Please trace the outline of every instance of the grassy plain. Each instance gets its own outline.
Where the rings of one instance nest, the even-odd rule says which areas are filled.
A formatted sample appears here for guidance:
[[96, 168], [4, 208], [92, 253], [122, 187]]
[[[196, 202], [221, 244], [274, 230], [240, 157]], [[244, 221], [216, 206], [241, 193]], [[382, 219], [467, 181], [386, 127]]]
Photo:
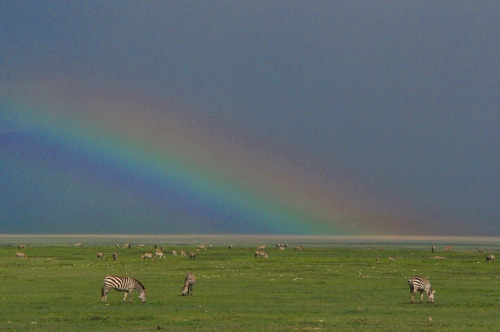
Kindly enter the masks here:
[[[497, 330], [500, 325], [499, 309], [500, 305], [500, 272], [498, 262], [485, 264], [484, 253], [479, 253], [474, 249], [431, 253], [429, 248], [351, 248], [305, 247], [301, 253], [290, 248], [282, 252], [268, 247], [269, 259], [254, 259], [255, 246], [236, 246], [231, 250], [221, 245], [198, 253], [196, 261], [178, 257], [174, 258], [169, 254], [172, 249], [194, 251], [194, 246], [166, 246], [167, 258], [144, 262], [139, 256], [147, 251], [154, 252], [154, 248], [116, 248], [110, 245], [86, 245], [80, 248], [72, 246], [30, 245], [23, 251], [29, 258], [25, 260], [15, 257], [17, 246], [0, 246], [0, 331], [151, 331], [156, 330], [183, 331], [187, 329], [205, 331], [238, 330], [253, 331], [333, 330], [404, 331], [435, 330], [448, 331]], [[102, 303], [100, 294], [103, 278], [109, 274], [133, 276], [141, 281], [147, 289], [147, 303], [140, 303], [134, 291], [132, 303], [122, 303], [123, 294], [112, 290], [108, 296], [109, 306]], [[436, 293], [436, 304], [411, 304], [407, 278], [412, 275], [429, 276]], [[192, 271], [198, 276], [193, 296], [181, 296], [182, 282], [187, 271]], [[105, 261], [98, 260], [96, 254], [100, 251], [105, 254]], [[117, 262], [111, 259], [112, 252], [118, 252]], [[445, 258], [433, 259], [434, 255]]]

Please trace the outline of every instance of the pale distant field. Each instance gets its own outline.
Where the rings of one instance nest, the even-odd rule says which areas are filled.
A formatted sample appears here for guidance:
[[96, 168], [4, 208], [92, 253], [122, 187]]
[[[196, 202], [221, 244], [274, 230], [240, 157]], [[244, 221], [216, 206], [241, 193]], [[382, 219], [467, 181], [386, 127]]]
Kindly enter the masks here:
[[[0, 243], [0, 331], [187, 331], [309, 331], [313, 330], [336, 331], [496, 331], [500, 325], [500, 261], [485, 263], [485, 256], [500, 249], [498, 238], [413, 238], [230, 236], [154, 236], [68, 235], [59, 236], [1, 235]], [[139, 279], [147, 288], [147, 303], [140, 303], [134, 291], [132, 303], [122, 303], [123, 294], [112, 290], [108, 296], [109, 306], [102, 303], [100, 293], [103, 279], [107, 274], [128, 275]], [[412, 275], [429, 276], [436, 293], [436, 304], [411, 304], [407, 278]], [[193, 271], [198, 279], [192, 296], [181, 296], [182, 282], [187, 271]], [[154, 252], [154, 243], [165, 247], [166, 259], [140, 260], [140, 254]], [[197, 260], [171, 256], [172, 249], [198, 252]], [[253, 254], [257, 245], [265, 244], [269, 259], [254, 258]], [[196, 251], [196, 245], [213, 244], [213, 249]], [[276, 250], [275, 243], [289, 243], [285, 251]], [[17, 251], [25, 252], [28, 259], [14, 257]], [[96, 252], [104, 252], [105, 260], [97, 260]], [[27, 243], [26, 249], [18, 250], [17, 243]], [[453, 251], [442, 251], [446, 245], [454, 245]], [[294, 251], [293, 246], [304, 245], [303, 251]], [[112, 252], [118, 252], [117, 262], [111, 259]], [[122, 248], [127, 241], [133, 245], [131, 249]], [[435, 245], [438, 251], [431, 253], [430, 246]], [[76, 247], [73, 243], [82, 243], [83, 247]], [[483, 248], [485, 252], [478, 252], [476, 248]], [[232, 251], [226, 246], [234, 244]], [[144, 242], [145, 248], [137, 247]]]
[[201, 243], [217, 245], [256, 245], [262, 243], [273, 244], [286, 242], [305, 245], [312, 247], [343, 247], [347, 246], [364, 247], [372, 247], [379, 245], [393, 247], [414, 247], [443, 246], [454, 245], [462, 248], [481, 247], [500, 247], [500, 237], [477, 237], [455, 236], [322, 236], [314, 235], [310, 236], [292, 235], [244, 235], [240, 234], [230, 235], [219, 235], [215, 234], [209, 235], [145, 235], [87, 234], [63, 234], [51, 235], [29, 234], [0, 234], [0, 245], [5, 245], [23, 243], [28, 243], [40, 245], [70, 245], [77, 243], [97, 245], [101, 244], [128, 243], [143, 243], [185, 245], [192, 245]]

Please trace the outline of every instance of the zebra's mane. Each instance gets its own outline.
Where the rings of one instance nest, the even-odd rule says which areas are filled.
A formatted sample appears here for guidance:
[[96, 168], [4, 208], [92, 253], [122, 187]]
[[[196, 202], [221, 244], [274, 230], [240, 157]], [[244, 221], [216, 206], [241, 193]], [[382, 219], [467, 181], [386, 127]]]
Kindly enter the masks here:
[[138, 280], [134, 278], [139, 286], [142, 287], [143, 290], [145, 291], [146, 290], [142, 283]]

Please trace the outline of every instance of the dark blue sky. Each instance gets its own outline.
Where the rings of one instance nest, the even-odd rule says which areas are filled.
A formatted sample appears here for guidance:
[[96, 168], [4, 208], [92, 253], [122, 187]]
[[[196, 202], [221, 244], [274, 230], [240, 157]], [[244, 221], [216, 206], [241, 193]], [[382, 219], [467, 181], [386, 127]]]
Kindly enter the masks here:
[[[90, 90], [111, 87], [163, 99], [206, 118], [222, 127], [244, 128], [246, 137], [280, 148], [286, 157], [300, 164], [314, 163], [327, 182], [348, 177], [356, 189], [416, 212], [409, 219], [435, 221], [454, 233], [476, 232], [482, 235], [500, 235], [500, 4], [495, 1], [172, 1], [69, 2], [65, 1], [3, 1], [0, 5], [0, 33], [1, 87], [9, 87], [43, 77], [53, 77], [88, 86]], [[0, 190], [0, 199], [5, 201], [9, 194]]]

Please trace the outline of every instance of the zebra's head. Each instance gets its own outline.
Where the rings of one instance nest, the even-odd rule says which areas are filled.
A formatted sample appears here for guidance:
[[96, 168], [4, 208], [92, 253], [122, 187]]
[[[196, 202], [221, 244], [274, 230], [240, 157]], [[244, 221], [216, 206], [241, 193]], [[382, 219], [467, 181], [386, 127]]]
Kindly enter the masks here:
[[145, 303], [146, 301], [146, 292], [145, 290], [139, 293], [139, 298], [142, 303]]
[[430, 303], [434, 303], [434, 299], [435, 291], [430, 291], [428, 294], [428, 302]]

